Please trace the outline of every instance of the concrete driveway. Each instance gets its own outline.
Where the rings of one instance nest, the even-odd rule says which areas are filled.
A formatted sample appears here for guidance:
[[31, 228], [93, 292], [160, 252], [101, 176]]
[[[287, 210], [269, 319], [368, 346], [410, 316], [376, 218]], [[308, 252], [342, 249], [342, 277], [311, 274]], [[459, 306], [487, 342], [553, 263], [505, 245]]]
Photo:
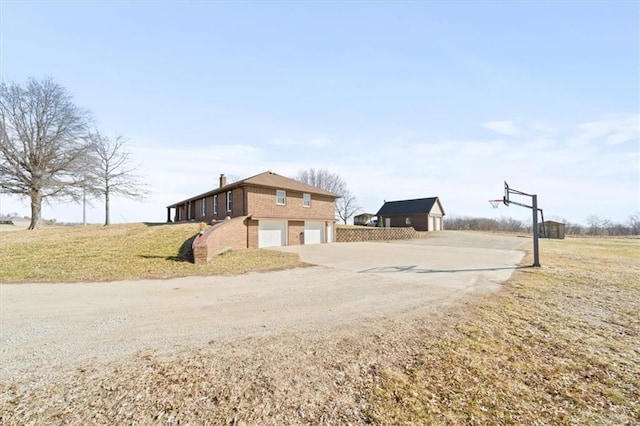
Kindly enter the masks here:
[[31, 375], [47, 377], [89, 363], [99, 363], [125, 359], [139, 351], [149, 349], [170, 354], [183, 349], [242, 341], [248, 337], [288, 333], [316, 334], [346, 326], [350, 328], [373, 324], [378, 320], [397, 319], [436, 312], [439, 307], [453, 303], [470, 295], [495, 291], [509, 277], [523, 257], [522, 245], [530, 240], [470, 233], [441, 232], [424, 239], [401, 242], [359, 243], [340, 243], [278, 248], [299, 253], [303, 260], [320, 266], [238, 276], [211, 276], [149, 281], [125, 281], [106, 283], [44, 284], [0, 284], [0, 291], [0, 381]]
[[280, 247], [274, 250], [297, 253], [304, 262], [371, 277], [378, 276], [401, 281], [428, 284], [440, 283], [451, 289], [472, 289], [477, 282], [499, 284], [509, 277], [524, 256], [524, 249], [528, 240], [516, 237], [448, 231], [431, 234], [428, 238], [403, 241], [318, 244], [312, 245]]

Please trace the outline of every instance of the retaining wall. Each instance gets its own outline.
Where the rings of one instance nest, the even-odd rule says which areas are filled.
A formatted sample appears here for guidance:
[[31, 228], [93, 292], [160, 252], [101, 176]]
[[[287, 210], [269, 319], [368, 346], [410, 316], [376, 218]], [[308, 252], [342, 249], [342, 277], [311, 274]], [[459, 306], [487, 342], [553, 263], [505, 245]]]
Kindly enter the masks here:
[[201, 234], [196, 237], [192, 245], [195, 264], [206, 264], [216, 255], [231, 249], [237, 250], [247, 248], [247, 226], [245, 223], [246, 216], [243, 216], [219, 222], [208, 228]]
[[411, 227], [388, 228], [366, 227], [342, 227], [338, 226], [336, 229], [336, 242], [349, 242], [372, 241], [399, 240], [405, 240], [419, 238], [420, 234]]

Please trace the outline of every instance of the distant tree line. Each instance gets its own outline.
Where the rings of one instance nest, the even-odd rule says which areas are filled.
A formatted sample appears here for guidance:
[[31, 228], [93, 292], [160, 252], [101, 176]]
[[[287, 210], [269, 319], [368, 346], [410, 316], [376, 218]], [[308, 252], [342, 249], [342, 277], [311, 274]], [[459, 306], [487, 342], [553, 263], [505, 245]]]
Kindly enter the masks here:
[[[595, 215], [589, 216], [586, 220], [586, 225], [573, 223], [562, 218], [553, 217], [551, 220], [565, 224], [565, 234], [576, 236], [636, 236], [640, 235], [640, 212], [631, 215], [625, 222], [617, 222]], [[502, 232], [524, 232], [531, 233], [531, 223], [527, 223], [508, 217], [502, 217], [498, 219], [463, 216], [451, 216], [446, 218], [445, 223], [445, 229], [452, 230], [468, 230]]]

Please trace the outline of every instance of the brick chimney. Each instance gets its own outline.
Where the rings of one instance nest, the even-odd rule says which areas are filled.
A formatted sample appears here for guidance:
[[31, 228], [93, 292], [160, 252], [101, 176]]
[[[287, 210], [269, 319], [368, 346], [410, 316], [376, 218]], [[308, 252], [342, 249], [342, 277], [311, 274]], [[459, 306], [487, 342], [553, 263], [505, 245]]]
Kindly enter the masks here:
[[226, 176], [223, 174], [221, 174], [219, 180], [220, 188], [221, 188], [227, 185], [226, 181]]

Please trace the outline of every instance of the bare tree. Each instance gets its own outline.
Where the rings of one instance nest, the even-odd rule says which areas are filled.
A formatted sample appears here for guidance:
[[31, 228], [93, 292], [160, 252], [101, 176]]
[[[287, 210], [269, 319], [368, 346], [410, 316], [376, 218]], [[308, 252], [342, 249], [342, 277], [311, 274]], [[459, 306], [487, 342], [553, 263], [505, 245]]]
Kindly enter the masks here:
[[325, 169], [318, 169], [311, 168], [304, 170], [300, 170], [294, 179], [319, 188], [342, 196], [346, 192], [348, 191], [347, 186], [343, 179], [340, 176]]
[[339, 218], [347, 225], [347, 220], [353, 216], [360, 211], [361, 211], [361, 207], [356, 204], [356, 197], [348, 190], [346, 190], [339, 199], [336, 200], [336, 212]]
[[130, 153], [126, 146], [128, 140], [122, 136], [118, 136], [113, 140], [96, 132], [91, 134], [93, 163], [94, 167], [88, 172], [89, 193], [96, 195], [104, 200], [105, 212], [105, 226], [110, 225], [110, 204], [111, 196], [118, 195], [134, 199], [144, 199], [148, 194], [146, 185], [140, 181], [140, 177], [135, 172], [137, 167], [131, 164]]
[[627, 223], [628, 228], [631, 235], [640, 235], [640, 212], [637, 212], [629, 217]]
[[8, 193], [29, 197], [31, 202], [31, 221], [28, 229], [37, 229], [41, 226], [42, 202], [54, 198], [73, 198], [78, 196], [78, 184], [82, 179], [79, 170], [87, 157], [89, 146], [86, 139], [89, 113], [80, 109], [72, 102], [72, 97], [66, 90], [51, 79], [38, 80], [31, 78], [23, 85], [13, 82], [0, 84], [0, 189]]
[[336, 203], [336, 215], [346, 224], [348, 219], [360, 211], [362, 208], [356, 205], [357, 199], [349, 190], [345, 182], [340, 176], [325, 169], [317, 169], [312, 168], [304, 170], [300, 170], [294, 179], [336, 194], [340, 196]]
[[586, 218], [586, 221], [588, 226], [587, 235], [603, 235], [605, 226], [605, 220], [600, 217], [596, 215], [591, 215]]

